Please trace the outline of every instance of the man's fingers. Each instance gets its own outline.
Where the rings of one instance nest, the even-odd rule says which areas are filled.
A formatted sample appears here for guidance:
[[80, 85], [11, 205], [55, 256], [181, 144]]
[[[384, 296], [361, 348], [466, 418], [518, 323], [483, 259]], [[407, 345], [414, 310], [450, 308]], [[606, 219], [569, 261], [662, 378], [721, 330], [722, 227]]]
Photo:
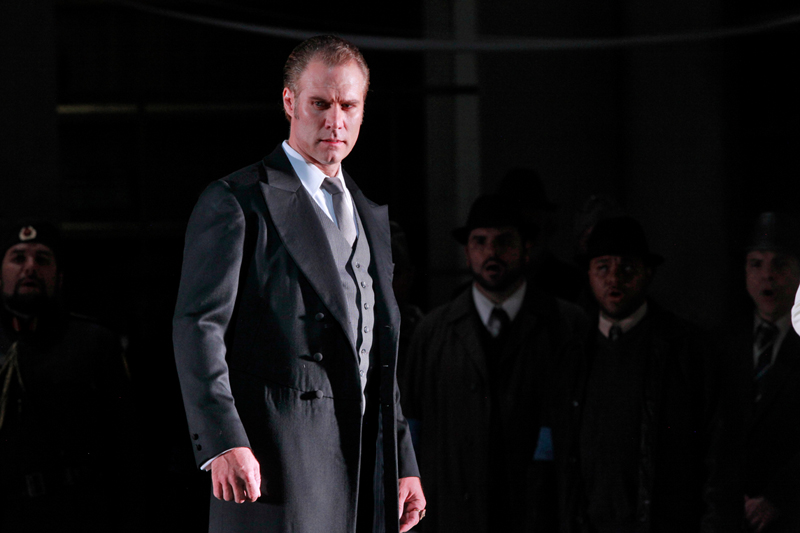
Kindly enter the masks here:
[[221, 484], [223, 496], [223, 501], [230, 501], [233, 499], [234, 495], [232, 488], [228, 482], [223, 481]]
[[415, 508], [404, 512], [400, 520], [400, 533], [404, 533], [408, 531], [418, 524], [420, 519], [420, 510]]
[[245, 489], [247, 497], [249, 501], [254, 502], [261, 496], [260, 485], [260, 477], [256, 474], [251, 474], [245, 477]]

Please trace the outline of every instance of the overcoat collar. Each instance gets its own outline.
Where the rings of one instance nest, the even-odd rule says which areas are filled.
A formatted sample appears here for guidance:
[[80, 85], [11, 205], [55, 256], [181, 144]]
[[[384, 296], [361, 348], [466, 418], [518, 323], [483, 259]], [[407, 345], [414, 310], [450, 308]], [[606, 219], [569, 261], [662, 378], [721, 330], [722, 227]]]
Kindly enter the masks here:
[[783, 388], [789, 386], [796, 386], [795, 380], [800, 373], [800, 338], [795, 331], [790, 329], [783, 341], [773, 365], [761, 379], [759, 385], [762, 395], [755, 407], [754, 422], [756, 424], [763, 414], [769, 410], [770, 406]]
[[[352, 329], [344, 326], [348, 323], [347, 303], [338, 272], [326, 235], [318, 222], [312, 199], [306, 192], [280, 145], [262, 161], [264, 176], [260, 184], [269, 214], [288, 253], [305, 276], [335, 320], [341, 324], [355, 355], [356, 349]], [[363, 226], [365, 235], [370, 246], [372, 276], [383, 296], [377, 301], [384, 301], [387, 294], [391, 295], [391, 249], [389, 237], [388, 209], [384, 206], [377, 206], [368, 201], [350, 177], [343, 172], [347, 186], [351, 193]], [[396, 311], [392, 306], [388, 306], [388, 312]]]
[[[475, 308], [470, 284], [452, 303], [444, 317], [445, 322], [451, 323], [456, 336], [470, 359], [477, 368], [480, 375], [488, 380], [488, 374], [485, 355], [483, 351], [483, 343], [480, 336], [480, 329], [485, 327], [481, 321]], [[507, 339], [508, 347], [507, 353], [512, 353], [524, 339], [519, 335], [531, 334], [546, 318], [550, 314], [557, 312], [554, 300], [536, 289], [532, 284], [528, 282], [525, 298], [519, 313], [513, 322], [521, 327], [514, 327], [517, 336]]]

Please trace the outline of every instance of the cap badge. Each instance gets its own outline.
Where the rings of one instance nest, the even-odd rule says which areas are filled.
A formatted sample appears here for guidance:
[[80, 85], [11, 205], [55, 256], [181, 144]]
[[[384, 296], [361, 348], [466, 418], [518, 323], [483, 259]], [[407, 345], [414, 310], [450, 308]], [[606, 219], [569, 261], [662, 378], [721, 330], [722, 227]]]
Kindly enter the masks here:
[[26, 226], [21, 229], [19, 233], [19, 237], [20, 241], [24, 242], [32, 240], [37, 237], [37, 232], [35, 228], [31, 226]]

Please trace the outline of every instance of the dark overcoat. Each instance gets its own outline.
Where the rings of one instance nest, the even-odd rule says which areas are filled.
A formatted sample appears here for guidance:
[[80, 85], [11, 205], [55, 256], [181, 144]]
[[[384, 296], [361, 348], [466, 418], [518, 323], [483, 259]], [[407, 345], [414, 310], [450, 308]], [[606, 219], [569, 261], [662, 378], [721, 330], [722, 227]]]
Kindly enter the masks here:
[[[202, 194], [188, 224], [180, 289], [174, 320], [174, 348], [192, 442], [198, 466], [228, 449], [241, 446], [250, 447], [261, 465], [263, 498], [249, 505], [212, 500], [210, 530], [222, 532], [255, 531], [306, 533], [355, 531], [359, 491], [374, 491], [374, 513], [377, 531], [397, 531], [397, 478], [418, 475], [410, 437], [400, 408], [395, 379], [399, 316], [391, 285], [392, 265], [387, 207], [371, 203], [345, 173], [345, 179], [362, 222], [371, 253], [370, 273], [375, 294], [375, 322], [365, 410], [367, 417], [363, 417], [358, 362], [341, 279], [312, 202], [280, 146], [263, 160], [211, 184]], [[377, 439], [362, 442], [362, 426], [379, 426]], [[377, 471], [374, 484], [359, 484], [363, 468]], [[372, 464], [362, 464], [363, 446], [378, 447], [365, 455], [377, 458]], [[373, 521], [373, 516], [359, 514], [359, 521]]]
[[753, 376], [753, 346], [754, 342], [753, 321], [745, 319], [729, 336], [731, 340], [729, 354], [736, 366], [736, 372], [732, 381], [736, 388], [744, 433], [744, 446], [743, 477], [745, 494], [751, 497], [764, 497], [775, 505], [780, 511], [779, 519], [765, 531], [774, 532], [794, 532], [800, 530], [800, 422], [800, 339], [793, 329], [789, 330], [781, 345], [774, 362], [759, 383], [761, 398], [756, 403]]
[[547, 511], [554, 513], [554, 489], [545, 482], [552, 465], [535, 459], [541, 428], [550, 424], [543, 419], [545, 402], [550, 395], [550, 382], [560, 360], [578, 356], [566, 352], [581, 351], [589, 321], [578, 307], [538, 291], [529, 283], [524, 302], [513, 322], [501, 353], [495, 361], [488, 361], [483, 336], [485, 329], [474, 306], [471, 286], [454, 300], [434, 310], [417, 326], [400, 380], [407, 416], [420, 422], [419, 458], [429, 512], [422, 526], [425, 532], [552, 531]]
[[[636, 356], [644, 359], [644, 375], [642, 381], [638, 455], [629, 459], [636, 464], [636, 518], [640, 525], [635, 531], [657, 533], [685, 532], [726, 533], [739, 530], [743, 516], [737, 473], [738, 445], [736, 426], [732, 422], [730, 399], [721, 386], [718, 351], [713, 349], [708, 335], [695, 326], [649, 301], [647, 315], [634, 327], [642, 337], [642, 343]], [[582, 358], [569, 361], [562, 375], [564, 398], [560, 401], [562, 412], [554, 431], [554, 450], [559, 473], [559, 507], [561, 533], [578, 533], [586, 527], [588, 505], [581, 476], [580, 451], [580, 432], [585, 420], [586, 393], [595, 358], [599, 333], [596, 320], [588, 347]]]

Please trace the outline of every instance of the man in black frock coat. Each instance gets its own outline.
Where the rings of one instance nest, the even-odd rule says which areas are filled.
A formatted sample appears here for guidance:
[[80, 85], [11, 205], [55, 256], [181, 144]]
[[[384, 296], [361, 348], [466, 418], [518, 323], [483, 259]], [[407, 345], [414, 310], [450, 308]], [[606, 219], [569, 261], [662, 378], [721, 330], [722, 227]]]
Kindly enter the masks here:
[[174, 321], [174, 348], [197, 465], [212, 472], [211, 531], [326, 532], [407, 532], [424, 514], [425, 503], [407, 424], [400, 409], [395, 377], [400, 312], [393, 296], [388, 209], [369, 202], [339, 165], [357, 141], [368, 83], [368, 69], [359, 51], [352, 44], [330, 35], [302, 42], [291, 54], [284, 69], [283, 105], [290, 127], [290, 138], [263, 160], [209, 185], [197, 203], [187, 229], [183, 271]]

